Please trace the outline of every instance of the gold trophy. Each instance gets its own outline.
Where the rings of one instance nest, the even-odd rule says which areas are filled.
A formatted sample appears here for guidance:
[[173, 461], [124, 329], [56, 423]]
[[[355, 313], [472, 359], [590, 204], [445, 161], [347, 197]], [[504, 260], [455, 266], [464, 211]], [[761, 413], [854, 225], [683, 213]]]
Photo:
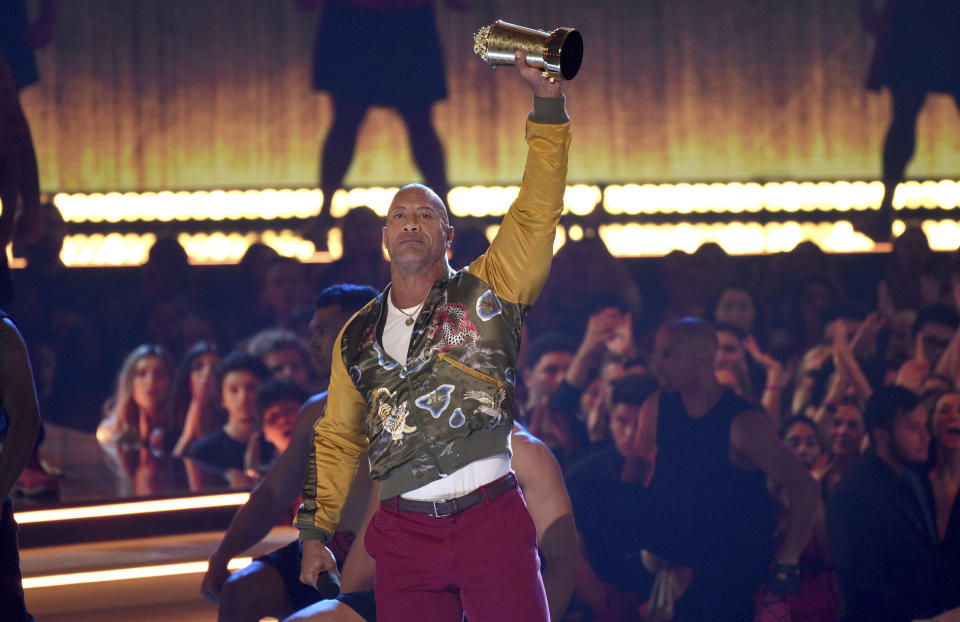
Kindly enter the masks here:
[[498, 20], [493, 24], [482, 28], [474, 34], [474, 52], [494, 68], [498, 65], [515, 65], [515, 50], [519, 49], [524, 53], [527, 63], [543, 69], [544, 75], [550, 77], [552, 81], [557, 78], [572, 80], [579, 70], [582, 61], [583, 47], [582, 35], [574, 29], [561, 27], [549, 32], [525, 27]]

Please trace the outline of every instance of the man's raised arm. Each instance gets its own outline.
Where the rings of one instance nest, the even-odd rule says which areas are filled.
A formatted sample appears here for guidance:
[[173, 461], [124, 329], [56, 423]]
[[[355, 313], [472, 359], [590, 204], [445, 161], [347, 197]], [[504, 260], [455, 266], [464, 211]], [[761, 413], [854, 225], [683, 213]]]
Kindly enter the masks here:
[[542, 76], [539, 70], [527, 65], [519, 52], [516, 63], [534, 95], [534, 108], [527, 120], [526, 138], [529, 148], [519, 195], [508, 211], [488, 252], [471, 264], [469, 270], [491, 285], [495, 293], [507, 300], [530, 305], [536, 299], [548, 275], [556, 229], [562, 213], [567, 171], [567, 156], [570, 143], [569, 120], [565, 108], [565, 99], [559, 85]]

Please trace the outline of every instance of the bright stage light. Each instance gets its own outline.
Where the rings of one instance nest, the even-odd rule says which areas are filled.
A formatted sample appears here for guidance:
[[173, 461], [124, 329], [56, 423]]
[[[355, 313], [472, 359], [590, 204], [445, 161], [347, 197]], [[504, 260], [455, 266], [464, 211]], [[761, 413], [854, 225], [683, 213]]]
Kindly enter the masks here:
[[222, 507], [239, 506], [245, 503], [249, 497], [249, 492], [234, 493], [154, 500], [43, 510], [30, 510], [17, 512], [13, 515], [18, 524], [42, 523], [130, 515]]
[[[149, 578], [205, 573], [208, 568], [208, 561], [193, 561], [180, 563], [69, 573], [31, 577], [23, 577], [21, 586], [25, 590], [83, 584], [97, 583]], [[247, 566], [253, 561], [250, 556], [231, 559], [227, 567], [231, 570], [237, 570]]]

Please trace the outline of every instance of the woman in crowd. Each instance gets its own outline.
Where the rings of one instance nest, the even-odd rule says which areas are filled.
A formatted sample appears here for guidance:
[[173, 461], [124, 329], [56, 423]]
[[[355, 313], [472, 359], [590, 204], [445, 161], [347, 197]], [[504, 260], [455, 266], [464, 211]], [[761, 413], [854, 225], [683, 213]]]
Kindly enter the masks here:
[[846, 398], [839, 403], [825, 402], [824, 410], [833, 411], [828, 430], [829, 448], [828, 453], [829, 459], [823, 470], [822, 479], [825, 495], [829, 495], [843, 477], [850, 469], [860, 456], [865, 434], [865, 430], [861, 407], [855, 399]]
[[[757, 596], [757, 622], [769, 622], [785, 620], [792, 622], [836, 622], [839, 618], [839, 587], [827, 544], [824, 515], [821, 507], [811, 536], [800, 556], [799, 590], [793, 594], [779, 596], [762, 589]], [[826, 447], [815, 422], [807, 417], [800, 415], [785, 419], [781, 428], [781, 437], [815, 477], [826, 458]]]
[[171, 403], [171, 417], [177, 424], [181, 432], [172, 453], [177, 456], [183, 456], [190, 444], [215, 430], [222, 422], [214, 419], [215, 412], [204, 408], [209, 390], [213, 370], [224, 357], [216, 343], [204, 341], [196, 344], [188, 350], [175, 375]]
[[960, 497], [957, 492], [960, 487], [960, 392], [954, 390], [941, 394], [935, 403], [932, 418], [933, 437], [935, 445], [932, 453], [934, 460], [929, 476], [934, 494], [936, 510], [936, 524], [938, 536], [941, 542], [948, 541], [960, 557]]
[[155, 452], [168, 450], [179, 433], [175, 423], [171, 420], [167, 406], [173, 372], [173, 366], [163, 347], [146, 344], [136, 348], [127, 356], [118, 375], [115, 393], [107, 402], [106, 414], [97, 431], [97, 439], [102, 445], [126, 449], [145, 445]]
[[748, 286], [737, 284], [728, 284], [717, 290], [712, 304], [709, 308], [710, 320], [713, 325], [731, 325], [740, 329], [746, 337], [753, 336], [762, 343], [766, 343], [766, 335], [761, 324], [759, 303], [753, 291]]

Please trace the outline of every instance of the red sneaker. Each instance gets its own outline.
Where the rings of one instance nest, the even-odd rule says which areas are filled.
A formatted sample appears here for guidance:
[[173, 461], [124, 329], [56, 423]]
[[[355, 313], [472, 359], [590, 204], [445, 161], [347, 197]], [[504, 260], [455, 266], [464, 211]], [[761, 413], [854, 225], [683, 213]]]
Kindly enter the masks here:
[[28, 465], [22, 472], [18, 478], [14, 486], [15, 491], [25, 496], [40, 496], [45, 494], [56, 493], [59, 489], [59, 483], [56, 478], [48, 474], [41, 469], [33, 466]]

